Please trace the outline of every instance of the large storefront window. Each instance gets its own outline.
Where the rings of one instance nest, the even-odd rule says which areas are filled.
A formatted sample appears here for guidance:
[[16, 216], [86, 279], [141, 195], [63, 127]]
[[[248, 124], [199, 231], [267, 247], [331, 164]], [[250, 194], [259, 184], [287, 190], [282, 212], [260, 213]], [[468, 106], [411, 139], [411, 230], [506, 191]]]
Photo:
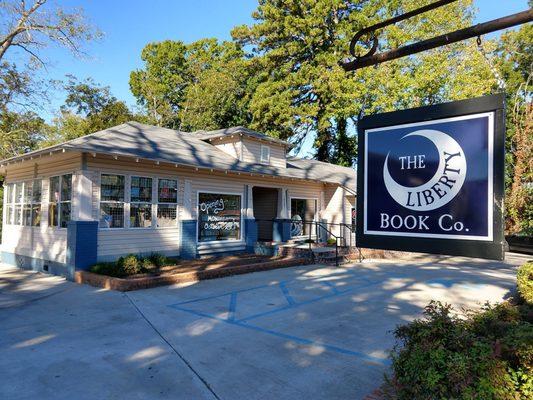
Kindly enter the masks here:
[[314, 234], [314, 225], [307, 222], [315, 221], [316, 207], [316, 199], [303, 199], [291, 198], [291, 237], [305, 236], [309, 236], [311, 228], [311, 234]]
[[6, 194], [5, 204], [6, 210], [5, 224], [11, 224], [29, 226], [40, 226], [41, 197], [42, 189], [41, 190], [42, 182], [39, 178], [38, 180], [23, 182], [8, 184], [5, 186]]
[[226, 240], [239, 240], [241, 236], [241, 195], [225, 194], [199, 193], [198, 198], [198, 240], [202, 242]]
[[133, 228], [148, 228], [152, 226], [152, 178], [132, 176], [131, 179], [130, 227]]

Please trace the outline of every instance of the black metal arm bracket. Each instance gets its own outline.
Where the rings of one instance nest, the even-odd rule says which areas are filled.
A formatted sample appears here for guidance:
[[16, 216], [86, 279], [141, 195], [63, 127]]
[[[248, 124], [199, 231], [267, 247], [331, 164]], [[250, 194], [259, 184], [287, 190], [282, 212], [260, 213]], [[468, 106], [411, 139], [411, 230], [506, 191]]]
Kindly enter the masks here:
[[[379, 64], [384, 62], [446, 45], [482, 35], [533, 21], [533, 9], [529, 9], [512, 15], [493, 20], [455, 31], [429, 39], [410, 44], [394, 49], [376, 54], [379, 41], [377, 31], [385, 27], [446, 5], [458, 0], [440, 0], [435, 2], [371, 26], [364, 28], [355, 34], [350, 43], [350, 53], [354, 58], [353, 60], [339, 63], [347, 71], [351, 71], [370, 66]], [[364, 35], [370, 35], [368, 43], [371, 43], [371, 48], [367, 53], [361, 56], [356, 54], [356, 45], [362, 39]]]

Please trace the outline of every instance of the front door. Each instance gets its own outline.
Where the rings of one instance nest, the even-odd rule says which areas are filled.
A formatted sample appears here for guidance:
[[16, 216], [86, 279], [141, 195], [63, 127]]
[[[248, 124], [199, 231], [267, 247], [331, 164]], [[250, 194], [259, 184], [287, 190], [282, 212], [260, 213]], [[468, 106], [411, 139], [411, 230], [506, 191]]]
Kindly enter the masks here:
[[271, 188], [253, 187], [253, 208], [254, 216], [257, 222], [258, 232], [258, 241], [273, 241], [273, 219], [275, 219], [277, 214], [278, 189]]

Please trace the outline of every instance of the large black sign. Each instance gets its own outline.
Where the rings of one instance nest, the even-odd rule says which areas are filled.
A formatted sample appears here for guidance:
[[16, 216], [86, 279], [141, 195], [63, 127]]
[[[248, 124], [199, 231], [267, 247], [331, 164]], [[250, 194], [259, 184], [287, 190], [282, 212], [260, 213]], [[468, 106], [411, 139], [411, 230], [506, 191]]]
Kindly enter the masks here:
[[359, 124], [358, 196], [357, 245], [363, 247], [503, 259], [503, 224], [502, 209], [504, 166], [504, 95], [495, 95], [486, 97], [364, 117]]

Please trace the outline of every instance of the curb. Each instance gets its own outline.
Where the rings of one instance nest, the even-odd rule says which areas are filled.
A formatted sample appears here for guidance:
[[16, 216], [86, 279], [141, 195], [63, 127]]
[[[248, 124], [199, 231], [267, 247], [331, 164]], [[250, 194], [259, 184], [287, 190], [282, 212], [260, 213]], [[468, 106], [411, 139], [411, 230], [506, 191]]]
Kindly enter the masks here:
[[220, 278], [228, 276], [290, 267], [308, 264], [308, 260], [302, 259], [292, 259], [281, 260], [245, 265], [209, 270], [184, 272], [159, 276], [136, 278], [119, 278], [96, 274], [88, 271], [75, 271], [74, 281], [79, 284], [88, 284], [96, 287], [123, 292], [150, 288], [165, 285], [196, 282], [203, 280]]

